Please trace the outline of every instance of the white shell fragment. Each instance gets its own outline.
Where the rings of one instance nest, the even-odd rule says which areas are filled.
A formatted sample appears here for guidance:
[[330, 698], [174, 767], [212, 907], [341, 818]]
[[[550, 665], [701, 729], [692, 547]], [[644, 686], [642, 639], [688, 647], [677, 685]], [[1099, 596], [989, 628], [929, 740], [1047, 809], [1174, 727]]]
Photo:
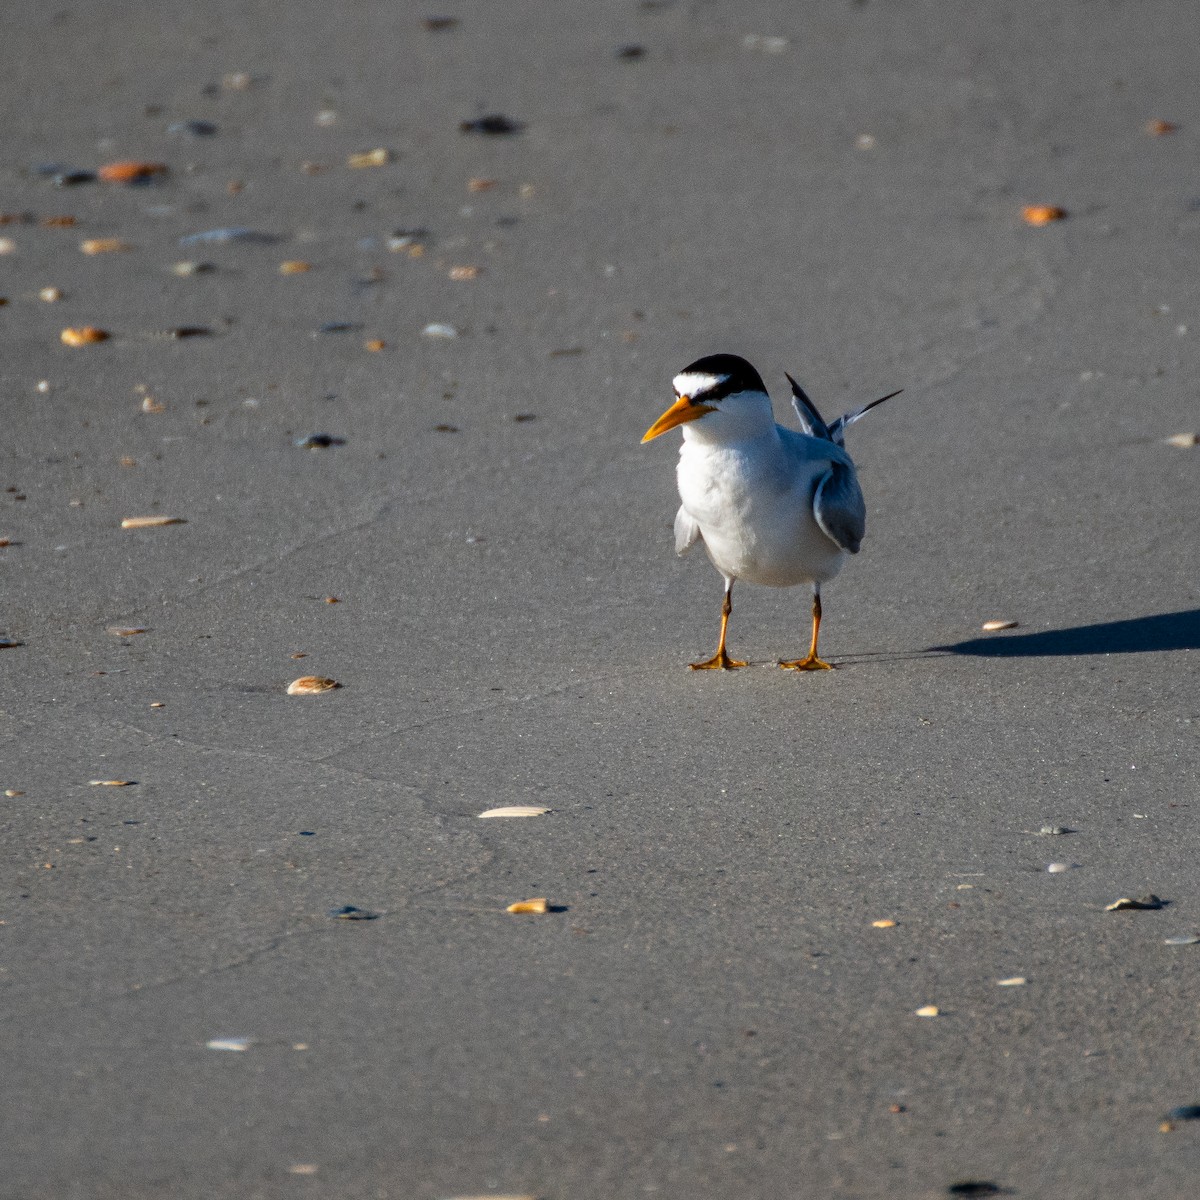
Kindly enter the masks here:
[[1016, 976], [1003, 979], [997, 980], [997, 986], [1006, 987], [1024, 986], [1027, 982], [1027, 978], [1020, 976]]
[[252, 1044], [252, 1039], [247, 1037], [237, 1038], [217, 1038], [208, 1040], [205, 1045], [207, 1049], [236, 1052], [246, 1052]]
[[1168, 437], [1164, 439], [1165, 443], [1172, 446], [1180, 448], [1189, 448], [1200, 445], [1200, 434], [1194, 433], [1179, 433]]
[[342, 687], [338, 682], [328, 677], [310, 676], [304, 676], [296, 679], [288, 684], [286, 691], [289, 696], [310, 695], [323, 693]]
[[1012, 629], [1018, 627], [1019, 623], [1015, 620], [999, 619], [991, 619], [983, 623], [981, 627], [983, 631], [990, 632]]
[[137, 529], [167, 526], [186, 523], [183, 518], [164, 516], [149, 516], [145, 517], [126, 517], [121, 522], [121, 529]]
[[478, 819], [535, 817], [549, 813], [550, 809], [545, 807], [526, 805], [516, 805], [493, 808], [478, 814]]
[[1180, 935], [1164, 939], [1164, 944], [1169, 945], [1190, 945], [1200, 943], [1200, 936], [1194, 935]]
[[922, 1017], [936, 1017], [940, 1015], [940, 1011], [937, 1005], [927, 1005], [915, 1010], [915, 1015]]
[[1063, 873], [1072, 870], [1076, 864], [1071, 863], [1053, 862], [1048, 864], [1046, 869], [1048, 873]]
[[511, 914], [546, 914], [549, 910], [548, 900], [542, 897], [515, 902], [507, 906], [506, 911]]
[[442, 323], [429, 323], [422, 330], [422, 335], [429, 338], [440, 338], [449, 339], [458, 337], [458, 331], [453, 325]]

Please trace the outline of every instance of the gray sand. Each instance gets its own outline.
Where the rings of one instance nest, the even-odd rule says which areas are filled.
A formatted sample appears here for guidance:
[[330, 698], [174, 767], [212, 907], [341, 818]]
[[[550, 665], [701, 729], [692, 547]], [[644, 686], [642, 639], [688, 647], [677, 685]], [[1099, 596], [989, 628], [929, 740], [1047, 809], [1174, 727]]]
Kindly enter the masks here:
[[[1196, 428], [1200, 201], [1193, 3], [869, 3], [450, 4], [457, 28], [427, 33], [414, 3], [122, 5], [31, 7], [5, 38], [3, 206], [15, 252], [2, 258], [3, 548], [2, 695], [0, 924], [4, 1200], [532, 1195], [548, 1200], [936, 1197], [971, 1179], [1026, 1197], [1193, 1197], [1200, 1163], [1200, 1121], [1158, 1128], [1172, 1107], [1200, 1103], [1194, 1030], [1200, 948], [1163, 942], [1200, 929], [1197, 481], [1200, 452], [1161, 441]], [[842, 670], [798, 677], [772, 664], [807, 647], [806, 595], [740, 588], [729, 643], [752, 670], [690, 674], [716, 644], [721, 580], [703, 558], [672, 559], [674, 435], [638, 446], [683, 364], [718, 349], [744, 354], [764, 373], [784, 414], [789, 369], [830, 415], [899, 386], [907, 390], [849, 433], [871, 512], [865, 550], [827, 590], [822, 649]], [[125, 158], [167, 163], [165, 181], [56, 188], [38, 164], [87, 169]], [[178, 245], [183, 236], [226, 226], [272, 232], [280, 242]], [[458, 122], [492, 112], [527, 123], [510, 138], [461, 134]], [[306, 699], [283, 694], [298, 674], [331, 675], [342, 689]], [[506, 803], [550, 807], [536, 819], [479, 822], [476, 813]], [[1153, 892], [1171, 903], [1160, 911], [1105, 913], [1111, 900]], [[58, 333], [85, 324], [111, 331], [109, 342], [71, 350]], [[1023, 204], [1061, 205], [1068, 218], [1039, 229], [1022, 224]], [[424, 256], [388, 250], [389, 235], [426, 229]], [[118, 236], [134, 249], [87, 257], [79, 241]], [[506, 904], [537, 895], [560, 911], [509, 917]], [[187, 524], [123, 531], [121, 519], [158, 513]], [[394, 161], [351, 170], [346, 155], [378, 148]], [[355, 923], [326, 915], [348, 903], [383, 915]], [[346, 444], [304, 451], [294, 441], [320, 431]], [[212, 137], [166, 130], [185, 119], [215, 123]], [[183, 278], [168, 269], [187, 258], [217, 269]], [[231, 1036], [253, 1039], [242, 1054], [205, 1048]], [[455, 325], [455, 340], [422, 337], [429, 322]], [[1019, 620], [1011, 633], [981, 634], [987, 618]]]

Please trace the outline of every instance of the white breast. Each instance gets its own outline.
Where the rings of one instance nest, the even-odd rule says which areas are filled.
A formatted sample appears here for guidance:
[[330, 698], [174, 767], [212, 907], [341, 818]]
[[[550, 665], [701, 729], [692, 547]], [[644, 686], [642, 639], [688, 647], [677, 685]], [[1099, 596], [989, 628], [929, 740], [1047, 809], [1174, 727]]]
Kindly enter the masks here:
[[845, 554], [818, 526], [812, 513], [812, 495], [817, 482], [829, 467], [829, 460], [821, 457], [798, 457], [785, 446], [774, 427], [766, 435], [750, 440], [720, 443], [685, 437], [676, 476], [683, 506], [700, 527], [709, 556], [722, 575], [770, 586], [786, 586], [830, 580], [840, 570]]

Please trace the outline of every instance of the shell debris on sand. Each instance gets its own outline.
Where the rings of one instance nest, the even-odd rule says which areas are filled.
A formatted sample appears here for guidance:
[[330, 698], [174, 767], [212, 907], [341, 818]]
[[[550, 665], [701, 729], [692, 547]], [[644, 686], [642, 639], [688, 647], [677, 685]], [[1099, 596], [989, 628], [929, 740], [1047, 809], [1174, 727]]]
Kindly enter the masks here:
[[1068, 215], [1065, 209], [1057, 206], [1047, 205], [1029, 205], [1022, 208], [1022, 219], [1028, 225], [1036, 227], [1044, 226], [1065, 219]]
[[132, 627], [110, 626], [106, 628], [106, 632], [117, 637], [129, 637], [149, 632], [148, 627]]
[[931, 1018], [940, 1016], [940, 1009], [935, 1005], [927, 1005], [915, 1010], [915, 1015], [922, 1017]]
[[358, 169], [377, 167], [387, 165], [392, 159], [391, 153], [388, 149], [380, 147], [369, 151], [349, 155], [346, 161], [348, 167]]
[[477, 279], [481, 271], [480, 267], [473, 265], [457, 265], [450, 268], [448, 274], [450, 279], [456, 281], [465, 281]]
[[991, 632], [1012, 629], [1018, 627], [1018, 622], [1014, 620], [1002, 619], [992, 619], [984, 622], [981, 627], [982, 631]]
[[1106, 906], [1104, 910], [1108, 912], [1134, 910], [1157, 910], [1165, 907], [1165, 902], [1153, 894], [1149, 894], [1135, 899], [1123, 897]]
[[96, 255], [106, 253], [123, 252], [133, 249], [132, 245], [115, 236], [107, 238], [98, 238], [86, 239], [81, 242], [79, 247], [82, 252], [89, 255]]
[[1022, 986], [1027, 983], [1027, 979], [1021, 975], [997, 980], [997, 986], [1006, 987], [1013, 987]]
[[89, 786], [116, 787], [121, 787], [132, 786], [135, 781], [129, 780], [108, 780], [94, 779], [89, 781]]
[[63, 299], [63, 292], [57, 287], [49, 286], [40, 289], [38, 295], [40, 300], [44, 302], [51, 303], [57, 302]]
[[511, 914], [546, 914], [549, 910], [547, 898], [541, 897], [516, 902], [507, 906], [506, 911]]
[[122, 529], [137, 529], [159, 527], [186, 523], [185, 519], [177, 517], [165, 516], [145, 516], [143, 517], [129, 517], [122, 519], [121, 524]]
[[212, 1050], [236, 1052], [246, 1052], [253, 1043], [252, 1039], [245, 1037], [223, 1038], [215, 1038], [208, 1040], [205, 1044], [206, 1048]]
[[1179, 448], [1190, 448], [1200, 445], [1200, 434], [1192, 432], [1175, 434], [1163, 439], [1166, 444]]
[[312, 695], [324, 693], [340, 688], [341, 684], [331, 678], [316, 676], [302, 676], [289, 683], [286, 690], [287, 694], [291, 696]]
[[519, 818], [539, 816], [549, 813], [550, 809], [545, 807], [528, 805], [516, 805], [512, 806], [505, 806], [486, 810], [478, 814], [478, 819], [503, 818]]
[[143, 181], [158, 176], [166, 175], [168, 168], [162, 163], [130, 160], [111, 163], [100, 167], [97, 171], [97, 177], [104, 182], [128, 183]]
[[312, 264], [308, 262], [300, 260], [291, 260], [280, 263], [277, 271], [283, 275], [291, 275], [305, 273], [312, 269]]
[[883, 929], [896, 927], [898, 923], [892, 919], [880, 919], [874, 921], [871, 923], [873, 928]]
[[76, 348], [105, 341], [109, 339], [111, 335], [106, 331], [92, 326], [77, 327], [70, 327], [63, 329], [60, 334], [60, 339], [65, 345]]

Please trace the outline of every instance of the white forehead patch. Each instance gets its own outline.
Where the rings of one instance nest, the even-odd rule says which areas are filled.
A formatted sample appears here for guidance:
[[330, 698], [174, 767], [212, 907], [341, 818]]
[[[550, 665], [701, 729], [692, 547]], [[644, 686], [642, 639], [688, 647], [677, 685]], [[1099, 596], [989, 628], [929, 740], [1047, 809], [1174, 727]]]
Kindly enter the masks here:
[[704, 373], [683, 372], [674, 377], [672, 382], [676, 393], [681, 396], [693, 397], [699, 393], [716, 387], [721, 381], [722, 377]]

